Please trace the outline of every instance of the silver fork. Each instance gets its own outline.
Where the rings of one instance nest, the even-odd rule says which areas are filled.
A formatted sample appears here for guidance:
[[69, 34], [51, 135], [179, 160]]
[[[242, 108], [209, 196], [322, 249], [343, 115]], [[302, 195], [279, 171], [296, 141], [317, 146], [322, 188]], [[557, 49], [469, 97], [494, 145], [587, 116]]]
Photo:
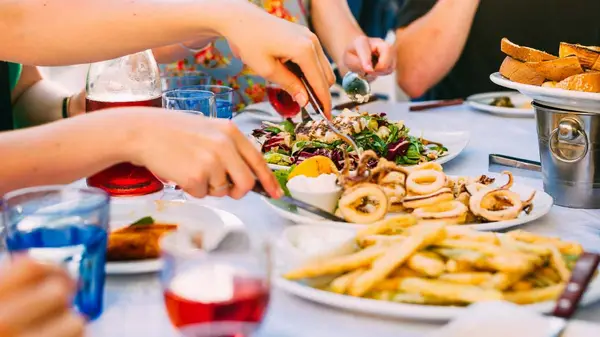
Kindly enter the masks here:
[[[289, 70], [293, 72], [301, 81], [303, 85], [308, 93], [309, 102], [313, 108], [325, 121], [328, 127], [346, 143], [352, 147], [356, 151], [359, 156], [362, 154], [362, 149], [359, 148], [356, 143], [353, 139], [336, 128], [334, 124], [326, 117], [316, 96], [312, 88], [306, 79], [302, 71], [298, 65], [289, 61], [285, 63]], [[309, 114], [310, 118], [314, 120], [313, 116]]]

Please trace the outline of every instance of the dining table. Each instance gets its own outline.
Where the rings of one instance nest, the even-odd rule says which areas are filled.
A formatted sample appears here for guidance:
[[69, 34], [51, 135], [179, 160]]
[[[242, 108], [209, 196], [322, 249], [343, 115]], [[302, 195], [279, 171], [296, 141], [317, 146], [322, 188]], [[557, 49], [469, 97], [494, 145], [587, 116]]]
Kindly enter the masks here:
[[[470, 132], [470, 142], [460, 155], [443, 166], [446, 174], [476, 176], [488, 172], [488, 154], [495, 153], [533, 160], [540, 160], [535, 118], [512, 118], [473, 110], [466, 105], [460, 105], [413, 112], [409, 111], [410, 102], [380, 102], [363, 105], [359, 110], [374, 113], [385, 112], [390, 120], [402, 120], [411, 130], [466, 131]], [[256, 337], [328, 337], [333, 336], [360, 337], [364, 336], [391, 337], [423, 336], [441, 326], [446, 322], [389, 318], [364, 314], [339, 309], [301, 299], [274, 287], [266, 317]], [[88, 335], [94, 337], [162, 337], [179, 336], [170, 323], [165, 308], [159, 273], [135, 275], [107, 276], [103, 315], [88, 325]], [[546, 216], [519, 227], [525, 230], [559, 237], [564, 240], [573, 240], [582, 244], [587, 251], [600, 252], [600, 210], [569, 209], [555, 205]], [[241, 219], [249, 230], [263, 235], [276, 236], [293, 223], [280, 217], [267, 206], [260, 196], [251, 193], [240, 200], [225, 198], [206, 198], [189, 200], [222, 209], [234, 214]], [[261, 124], [260, 114], [246, 113], [232, 120], [246, 135]], [[580, 308], [574, 319], [592, 322], [600, 322], [600, 302]], [[516, 181], [543, 190], [542, 177], [528, 177], [516, 175]], [[139, 198], [157, 198], [157, 194]]]

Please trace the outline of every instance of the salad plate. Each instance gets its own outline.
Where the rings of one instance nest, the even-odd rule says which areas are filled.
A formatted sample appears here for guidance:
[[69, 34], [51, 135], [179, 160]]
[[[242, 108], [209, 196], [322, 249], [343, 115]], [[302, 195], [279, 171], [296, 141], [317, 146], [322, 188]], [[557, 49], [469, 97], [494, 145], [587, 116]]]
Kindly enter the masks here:
[[[402, 121], [389, 121], [384, 113], [377, 114], [359, 113], [346, 110], [333, 119], [333, 123], [344, 133], [350, 135], [363, 151], [372, 150], [381, 158], [385, 158], [402, 166], [411, 166], [423, 162], [436, 162], [441, 164], [456, 158], [468, 145], [470, 134], [465, 131], [410, 130]], [[311, 157], [319, 155], [329, 157], [340, 170], [343, 165], [345, 145], [339, 137], [329, 130], [324, 121], [311, 121], [298, 123], [288, 120], [278, 124], [264, 121], [262, 127], [253, 131], [250, 137], [261, 151], [270, 168], [274, 170], [283, 170], [298, 164]], [[348, 148], [351, 166], [355, 166], [357, 157], [355, 150]]]
[[[244, 223], [234, 215], [228, 212], [215, 208], [188, 201], [184, 202], [156, 200], [123, 199], [113, 198], [111, 202], [110, 217], [110, 229], [112, 233], [137, 222], [141, 219], [152, 219], [154, 223], [176, 225], [178, 231], [199, 232], [203, 234], [203, 240], [207, 241], [219, 237], [223, 232], [235, 229], [244, 229]], [[146, 259], [115, 261], [106, 261], [106, 273], [111, 275], [136, 274], [158, 272], [162, 267], [162, 262], [160, 258], [146, 258]]]
[[[407, 294], [397, 293], [404, 296], [404, 300], [397, 300], [387, 297], [377, 299], [373, 298], [376, 294], [366, 294], [361, 297], [353, 296], [332, 291], [335, 284], [331, 281], [340, 275], [321, 276], [311, 279], [290, 279], [283, 276], [290, 276], [289, 272], [302, 266], [312, 265], [317, 266], [324, 261], [332, 262], [337, 257], [348, 256], [359, 249], [354, 238], [354, 251], [348, 248], [349, 241], [357, 235], [357, 230], [352, 228], [343, 229], [334, 227], [330, 228], [307, 223], [297, 227], [290, 227], [283, 233], [278, 242], [278, 268], [274, 282], [275, 286], [293, 295], [313, 302], [340, 309], [363, 313], [397, 318], [422, 320], [427, 321], [446, 321], [452, 319], [468, 310], [467, 306], [432, 304], [426, 304], [406, 303], [416, 299]], [[581, 305], [586, 305], [594, 303], [600, 300], [600, 278], [596, 277], [590, 284], [582, 300]], [[538, 313], [552, 313], [556, 302], [548, 299], [519, 306]], [[544, 244], [543, 240], [558, 240], [522, 231], [516, 231], [538, 240], [540, 244]], [[473, 237], [464, 236], [462, 241], [477, 240]], [[432, 287], [439, 287], [443, 285], [432, 281]], [[497, 237], [512, 235], [508, 234], [496, 234]], [[561, 242], [565, 244], [578, 245], [574, 243]], [[410, 268], [416, 268], [413, 261]], [[420, 278], [428, 282], [428, 278]], [[507, 298], [514, 295], [506, 294]], [[407, 276], [408, 279], [416, 276]]]

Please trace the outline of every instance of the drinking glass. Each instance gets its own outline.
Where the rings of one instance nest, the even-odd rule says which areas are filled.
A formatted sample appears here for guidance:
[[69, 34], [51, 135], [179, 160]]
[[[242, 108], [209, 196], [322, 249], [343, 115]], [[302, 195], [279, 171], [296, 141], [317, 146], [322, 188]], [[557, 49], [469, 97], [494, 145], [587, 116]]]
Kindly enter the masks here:
[[192, 242], [191, 235], [180, 231], [164, 237], [161, 242], [161, 249], [164, 265], [161, 275], [166, 310], [173, 325], [178, 329], [182, 336], [189, 337], [247, 337], [252, 335], [259, 327], [266, 313], [270, 295], [271, 254], [268, 244], [256, 245], [248, 249], [211, 252], [199, 249]]
[[[177, 110], [188, 113], [203, 115], [210, 118], [214, 118], [216, 116], [215, 95], [212, 91], [175, 89], [165, 92], [162, 97], [163, 108], [170, 110]], [[183, 192], [175, 183], [167, 181], [159, 177], [159, 179], [164, 183], [164, 192], [161, 198], [163, 200], [186, 200], [185, 195]]]
[[215, 96], [216, 106], [216, 117], [218, 118], [231, 119], [233, 114], [233, 89], [230, 87], [218, 85], [195, 85], [193, 86], [185, 86], [180, 89], [185, 90], [200, 90], [213, 92]]
[[292, 118], [297, 115], [300, 111], [300, 106], [289, 93], [276, 84], [269, 81], [266, 86], [267, 95], [270, 103], [275, 110], [284, 118]]
[[105, 262], [109, 221], [109, 195], [101, 189], [89, 187], [81, 188], [62, 186], [44, 186], [17, 190], [6, 194], [3, 199], [3, 220], [5, 227], [5, 238], [6, 246], [11, 255], [23, 254], [41, 262], [57, 264], [65, 268], [78, 283], [79, 287], [74, 300], [75, 307], [83, 315], [92, 320], [100, 316], [102, 311], [105, 274]]
[[211, 76], [198, 71], [185, 71], [178, 74], [161, 75], [162, 87], [163, 91], [167, 91], [176, 89], [180, 89], [184, 87], [190, 86], [203, 85], [210, 85], [212, 78]]

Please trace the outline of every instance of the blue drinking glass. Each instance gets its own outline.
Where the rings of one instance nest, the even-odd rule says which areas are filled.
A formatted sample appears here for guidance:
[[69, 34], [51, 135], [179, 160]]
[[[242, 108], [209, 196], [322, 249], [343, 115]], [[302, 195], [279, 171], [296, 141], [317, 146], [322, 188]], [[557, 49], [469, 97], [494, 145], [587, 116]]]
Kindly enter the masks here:
[[175, 89], [163, 93], [163, 108], [170, 110], [178, 110], [195, 114], [201, 114], [207, 117], [216, 118], [215, 95], [211, 91], [195, 90], [179, 89]]
[[209, 91], [214, 93], [216, 102], [216, 114], [217, 118], [231, 119], [233, 114], [233, 89], [229, 87], [225, 86], [215, 85], [196, 85], [192, 86], [185, 86], [180, 89], [187, 90], [194, 90]]
[[5, 239], [6, 247], [11, 255], [22, 254], [41, 262], [57, 264], [65, 268], [74, 279], [78, 281], [79, 288], [74, 299], [74, 305], [79, 312], [90, 320], [97, 318], [102, 313], [105, 277], [105, 266], [109, 220], [109, 194], [97, 188], [80, 188], [64, 186], [44, 186], [16, 190], [5, 195], [3, 199], [3, 217], [5, 228]]

